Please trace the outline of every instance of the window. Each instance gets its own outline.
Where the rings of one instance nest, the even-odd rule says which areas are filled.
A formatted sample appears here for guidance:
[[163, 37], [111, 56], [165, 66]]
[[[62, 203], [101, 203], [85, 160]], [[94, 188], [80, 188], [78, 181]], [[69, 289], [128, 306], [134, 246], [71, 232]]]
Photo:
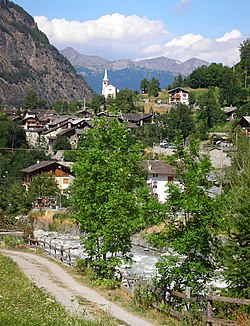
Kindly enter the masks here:
[[153, 173], [153, 177], [157, 177], [156, 178], [158, 177], [158, 173]]

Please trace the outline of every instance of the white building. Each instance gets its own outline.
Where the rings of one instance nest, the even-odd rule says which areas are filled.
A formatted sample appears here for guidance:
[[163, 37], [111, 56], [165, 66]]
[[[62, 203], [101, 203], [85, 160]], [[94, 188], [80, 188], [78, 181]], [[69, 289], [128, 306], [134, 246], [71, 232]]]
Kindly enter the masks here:
[[157, 197], [160, 202], [166, 202], [167, 196], [168, 184], [175, 182], [176, 183], [175, 179], [176, 175], [175, 168], [171, 166], [166, 164], [162, 161], [158, 160], [148, 160], [143, 162], [147, 173], [147, 184], [150, 188], [150, 192], [156, 197]]
[[189, 105], [189, 92], [186, 90], [180, 87], [173, 89], [169, 91], [168, 90], [169, 96], [169, 104], [176, 104], [181, 103], [187, 105]]
[[105, 69], [104, 76], [102, 83], [102, 95], [106, 98], [104, 99], [112, 98], [116, 98], [117, 94], [119, 91], [116, 87], [110, 84], [109, 83], [108, 75], [107, 73], [107, 69]]

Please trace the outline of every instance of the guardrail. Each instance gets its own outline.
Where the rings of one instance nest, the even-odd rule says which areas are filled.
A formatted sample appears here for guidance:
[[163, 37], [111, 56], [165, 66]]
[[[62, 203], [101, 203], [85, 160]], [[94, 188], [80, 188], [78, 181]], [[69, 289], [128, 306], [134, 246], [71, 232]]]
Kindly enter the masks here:
[[[213, 295], [213, 288], [210, 284], [207, 295], [203, 295], [191, 297], [191, 293], [190, 288], [186, 287], [186, 292], [184, 293], [166, 288], [164, 289], [159, 289], [152, 285], [151, 290], [162, 294], [162, 298], [165, 298], [167, 293], [172, 297], [177, 297], [185, 302], [185, 307], [183, 312], [177, 311], [168, 307], [165, 311], [159, 303], [153, 303], [152, 306], [158, 310], [165, 313], [170, 315], [175, 318], [182, 320], [187, 316], [189, 316], [190, 303], [196, 303], [201, 302], [205, 303], [207, 308], [204, 311], [200, 310], [200, 314], [203, 319], [207, 324], [211, 326], [216, 325], [226, 325], [235, 326], [239, 325], [233, 320], [229, 320], [213, 317], [213, 303], [216, 302], [228, 303], [240, 305], [250, 305], [250, 300], [246, 299], [231, 298], [223, 296]], [[142, 286], [146, 284], [146, 281], [142, 281], [141, 279], [134, 279], [133, 280], [138, 286]], [[129, 288], [122, 286], [123, 290], [128, 294], [133, 295], [133, 290]]]
[[71, 266], [73, 266], [76, 258], [80, 258], [78, 256], [74, 255], [72, 255], [71, 250], [76, 248], [68, 247], [70, 248], [64, 248], [64, 246], [60, 246], [59, 248], [52, 244], [51, 241], [48, 242], [44, 240], [33, 239], [29, 238], [28, 241], [29, 245], [37, 249], [40, 248], [47, 254], [62, 262], [67, 264]]

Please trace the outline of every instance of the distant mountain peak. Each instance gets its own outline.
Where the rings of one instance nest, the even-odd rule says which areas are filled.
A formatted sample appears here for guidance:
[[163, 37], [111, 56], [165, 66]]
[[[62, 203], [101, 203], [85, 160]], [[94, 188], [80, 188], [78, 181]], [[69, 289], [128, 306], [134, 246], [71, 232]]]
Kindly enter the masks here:
[[155, 58], [142, 59], [134, 61], [129, 59], [123, 59], [115, 60], [111, 61], [99, 56], [94, 56], [81, 54], [72, 48], [69, 47], [62, 50], [61, 53], [66, 56], [69, 61], [75, 66], [79, 67], [83, 67], [91, 70], [98, 71], [103, 70], [107, 68], [111, 70], [121, 70], [127, 68], [143, 68], [152, 70], [170, 72], [176, 74], [181, 74], [186, 75], [190, 74], [193, 70], [200, 66], [209, 64], [208, 62], [201, 60], [197, 58], [191, 58], [182, 63], [180, 60], [172, 59], [168, 58], [164, 56], [155, 57]]

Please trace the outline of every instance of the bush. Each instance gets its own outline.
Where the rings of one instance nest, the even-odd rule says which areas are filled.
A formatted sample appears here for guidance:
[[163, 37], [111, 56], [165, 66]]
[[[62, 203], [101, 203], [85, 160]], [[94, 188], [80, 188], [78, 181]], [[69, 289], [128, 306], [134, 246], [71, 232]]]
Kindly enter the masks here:
[[16, 248], [17, 246], [21, 246], [25, 245], [25, 242], [23, 238], [15, 236], [7, 236], [3, 238], [4, 244], [9, 248]]

